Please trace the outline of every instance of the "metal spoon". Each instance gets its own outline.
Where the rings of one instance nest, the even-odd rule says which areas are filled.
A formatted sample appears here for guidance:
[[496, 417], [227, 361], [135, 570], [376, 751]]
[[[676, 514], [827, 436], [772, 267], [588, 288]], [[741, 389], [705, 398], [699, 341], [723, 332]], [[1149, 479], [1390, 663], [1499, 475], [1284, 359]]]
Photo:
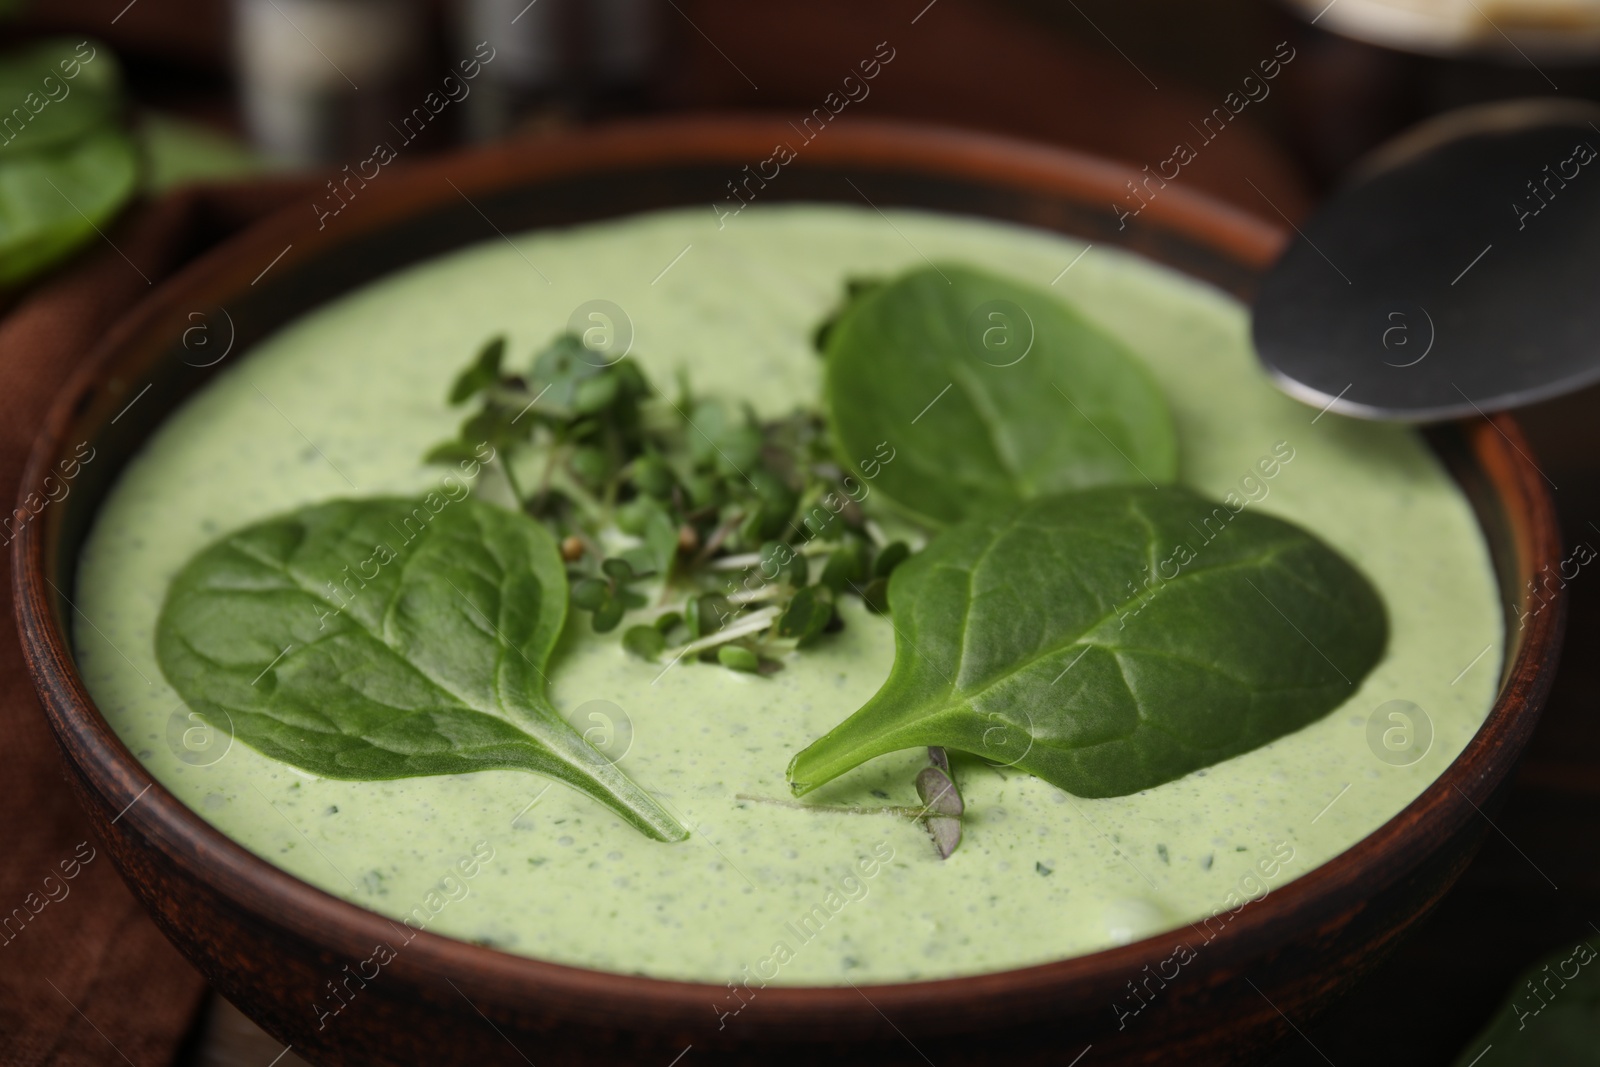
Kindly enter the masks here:
[[1579, 389], [1600, 379], [1600, 106], [1579, 102], [1526, 100], [1462, 109], [1424, 123], [1374, 152], [1298, 234], [1265, 278], [1254, 306], [1252, 330], [1258, 357], [1281, 389], [1312, 406], [1359, 418], [1419, 422], [1436, 421], [1524, 405]]

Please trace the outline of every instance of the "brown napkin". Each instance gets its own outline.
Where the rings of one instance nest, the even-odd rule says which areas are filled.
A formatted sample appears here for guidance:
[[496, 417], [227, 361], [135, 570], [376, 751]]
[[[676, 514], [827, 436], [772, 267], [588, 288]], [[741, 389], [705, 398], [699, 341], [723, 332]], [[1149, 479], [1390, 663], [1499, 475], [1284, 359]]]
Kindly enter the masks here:
[[[0, 618], [0, 829], [0, 1063], [10, 1067], [129, 1064], [142, 1067], [170, 1063], [202, 1000], [204, 980], [170, 947], [122, 883], [63, 781], [65, 770], [26, 673], [16, 632], [7, 565], [5, 609]], [[10, 508], [31, 442], [56, 392], [117, 317], [195, 255], [311, 187], [310, 182], [276, 180], [184, 190], [135, 209], [101, 241], [0, 314], [0, 508]]]

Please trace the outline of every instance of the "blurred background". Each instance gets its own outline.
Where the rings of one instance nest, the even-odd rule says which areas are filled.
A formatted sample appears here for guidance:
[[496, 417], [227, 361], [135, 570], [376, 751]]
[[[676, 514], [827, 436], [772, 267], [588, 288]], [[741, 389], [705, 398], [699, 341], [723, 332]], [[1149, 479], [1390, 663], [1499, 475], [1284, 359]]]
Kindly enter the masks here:
[[[544, 137], [575, 126], [675, 112], [733, 109], [804, 116], [879, 42], [891, 38], [896, 62], [843, 120], [908, 118], [1012, 134], [1145, 166], [1166, 158], [1231, 93], [1246, 92], [1250, 104], [1183, 173], [1184, 183], [1280, 225], [1303, 218], [1362, 154], [1407, 125], [1452, 107], [1510, 97], [1600, 98], [1600, 0], [809, 0], [805, 3], [688, 0], [0, 0], [0, 104], [21, 104], [68, 53], [82, 65], [64, 90], [81, 94], [75, 112], [46, 102], [0, 113], [0, 324], [116, 237], [199, 184], [248, 191], [259, 206], [281, 188], [305, 189], [369, 158], [380, 141], [400, 148], [395, 166], [492, 139]], [[1435, 915], [1350, 997], [1285, 1045], [1274, 1064], [1465, 1064], [1484, 1044], [1479, 1036], [1529, 966], [1585, 936], [1600, 944], [1600, 720], [1592, 713], [1600, 687], [1592, 652], [1600, 632], [1600, 590], [1574, 582], [1566, 660], [1540, 731], [1481, 854]], [[1556, 484], [1569, 543], [1600, 536], [1594, 391], [1525, 414], [1542, 465]], [[191, 999], [173, 1009], [184, 1028], [173, 1063], [205, 1065], [298, 1063], [195, 980]], [[246, 220], [220, 211], [195, 249]], [[1600, 996], [1590, 996], [1591, 1047], [1600, 1063]], [[1278, 77], [1240, 89], [1273, 56], [1283, 61]], [[96, 1062], [43, 1057], [27, 1063]]]
[[[361, 158], [465, 59], [491, 51], [496, 57], [408, 151], [418, 153], [621, 117], [706, 108], [808, 112], [869, 45], [928, 0], [816, 0], [806, 3], [741, 4], [728, 0], [42, 0], [4, 0], [8, 43], [59, 35], [104, 41], [120, 60], [126, 91], [155, 155], [157, 184], [236, 168], [332, 166]], [[914, 43], [862, 113], [930, 119], [1079, 145], [1142, 165], [1169, 147], [1286, 40], [1295, 55], [1264, 100], [1253, 101], [1235, 144], [1209, 152], [1186, 177], [1220, 196], [1239, 199], [1239, 167], [1268, 178], [1299, 207], [1377, 142], [1421, 118], [1460, 105], [1525, 95], [1600, 95], [1600, 4], [1585, 0], [1123, 0], [936, 0], [899, 41]]]

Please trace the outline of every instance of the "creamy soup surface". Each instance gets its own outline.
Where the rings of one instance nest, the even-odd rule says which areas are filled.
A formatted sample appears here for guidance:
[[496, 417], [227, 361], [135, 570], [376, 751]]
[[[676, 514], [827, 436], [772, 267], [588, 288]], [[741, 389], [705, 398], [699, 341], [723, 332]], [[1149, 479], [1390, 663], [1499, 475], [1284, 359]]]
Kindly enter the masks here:
[[[102, 510], [80, 560], [77, 651], [88, 686], [115, 729], [165, 787], [230, 838], [308, 883], [397, 920], [394, 950], [417, 928], [559, 963], [674, 979], [799, 984], [886, 982], [974, 974], [1070, 957], [1166, 930], [1197, 950], [1234, 907], [1326, 862], [1400, 811], [1460, 753], [1491, 707], [1500, 668], [1503, 628], [1485, 544], [1466, 501], [1414, 431], [1317, 414], [1275, 392], [1253, 364], [1246, 309], [1229, 296], [1133, 255], [1039, 231], [961, 217], [816, 205], [753, 207], [723, 224], [702, 207], [487, 241], [398, 272], [304, 316], [244, 353], [170, 418], [130, 463]], [[375, 783], [317, 779], [226, 739], [206, 745], [155, 661], [152, 632], [171, 577], [202, 545], [243, 524], [320, 499], [427, 490], [441, 475], [419, 461], [461, 418], [443, 402], [451, 376], [491, 333], [506, 332], [519, 365], [595, 298], [623, 307], [634, 326], [633, 354], [658, 384], [687, 367], [697, 390], [746, 401], [765, 417], [817, 402], [822, 367], [809, 338], [848, 278], [920, 267], [928, 260], [967, 261], [1058, 294], [1133, 348], [1159, 379], [1178, 425], [1182, 483], [1217, 498], [1236, 490], [1255, 508], [1310, 528], [1356, 563], [1383, 593], [1392, 629], [1387, 655], [1340, 709], [1268, 746], [1141, 794], [1081, 800], [1017, 771], [966, 761], [957, 770], [969, 813], [960, 850], [941, 862], [920, 825], [892, 815], [816, 813], [786, 805], [785, 767], [793, 754], [862, 704], [886, 678], [894, 654], [892, 625], [846, 599], [846, 628], [764, 678], [702, 664], [654, 665], [626, 656], [617, 640], [571, 624], [551, 673], [554, 704], [622, 756], [620, 766], [677, 812], [693, 836], [676, 846], [650, 841], [584, 795], [513, 770]], [[880, 757], [807, 799], [829, 805], [916, 805], [913, 778], [925, 751]], [[1390, 700], [1410, 701], [1427, 715], [1417, 729], [1373, 714]], [[1275, 450], [1293, 455], [1271, 479], [1244, 480]]]

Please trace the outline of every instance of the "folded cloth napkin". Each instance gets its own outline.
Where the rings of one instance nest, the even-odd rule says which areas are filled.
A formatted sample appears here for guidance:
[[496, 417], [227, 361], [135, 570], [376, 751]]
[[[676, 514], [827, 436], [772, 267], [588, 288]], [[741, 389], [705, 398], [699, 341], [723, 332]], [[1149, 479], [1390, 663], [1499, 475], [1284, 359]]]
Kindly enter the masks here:
[[[8, 1067], [61, 1067], [126, 1063], [140, 1067], [170, 1063], [202, 1003], [205, 982], [164, 939], [119, 878], [65, 784], [64, 768], [26, 672], [15, 627], [7, 565], [5, 610], [0, 615], [0, 752], [5, 760], [0, 812], [0, 1063]], [[116, 318], [196, 255], [292, 198], [308, 194], [311, 182], [274, 179], [183, 190], [135, 208], [99, 242], [0, 311], [0, 500], [11, 507], [32, 441], [57, 391]]]

